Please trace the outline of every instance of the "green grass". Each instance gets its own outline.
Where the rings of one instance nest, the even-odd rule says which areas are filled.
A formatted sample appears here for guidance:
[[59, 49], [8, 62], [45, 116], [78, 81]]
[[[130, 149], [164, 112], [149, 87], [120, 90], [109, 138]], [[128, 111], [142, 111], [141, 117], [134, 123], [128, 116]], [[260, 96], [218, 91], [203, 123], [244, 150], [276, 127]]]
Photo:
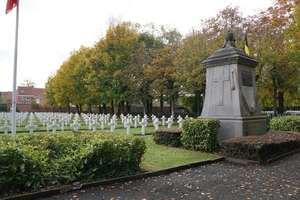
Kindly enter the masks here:
[[178, 148], [159, 145], [155, 144], [151, 135], [147, 136], [143, 136], [146, 142], [147, 148], [144, 158], [141, 164], [142, 168], [150, 171], [154, 171], [182, 165], [205, 160], [218, 158], [219, 156], [213, 154], [200, 152], [201, 151], [192, 151], [184, 149]]

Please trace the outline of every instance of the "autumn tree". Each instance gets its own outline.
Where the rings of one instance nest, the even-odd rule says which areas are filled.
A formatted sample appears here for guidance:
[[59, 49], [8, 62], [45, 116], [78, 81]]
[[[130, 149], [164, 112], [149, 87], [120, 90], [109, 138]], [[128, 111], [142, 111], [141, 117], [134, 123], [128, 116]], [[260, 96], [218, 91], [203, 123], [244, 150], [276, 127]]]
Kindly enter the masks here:
[[243, 48], [244, 34], [247, 21], [242, 15], [238, 7], [227, 6], [214, 17], [209, 18], [202, 20], [201, 27], [199, 30], [192, 29], [182, 41], [182, 42], [178, 50], [178, 55], [175, 60], [175, 64], [177, 68], [176, 83], [177, 85], [181, 86], [181, 100], [188, 108], [193, 110], [199, 116], [201, 112], [201, 103], [205, 94], [206, 70], [201, 63], [215, 51], [221, 48], [224, 43], [224, 35], [229, 30], [234, 33], [238, 48]]
[[59, 107], [67, 107], [71, 104], [75, 105], [79, 114], [81, 114], [83, 105], [90, 103], [86, 101], [89, 100], [88, 96], [86, 78], [88, 74], [89, 70], [88, 65], [89, 67], [89, 61], [86, 55], [88, 48], [82, 46], [77, 50], [75, 50], [70, 53], [70, 58], [62, 64], [60, 68], [57, 72], [55, 76], [51, 81], [52, 91], [54, 94], [54, 98], [56, 102]]
[[45, 96], [44, 94], [45, 101], [45, 105], [42, 106], [45, 107], [50, 108], [53, 107], [57, 107], [57, 102], [55, 100], [55, 96], [54, 98], [55, 92], [54, 94], [52, 83], [55, 76], [55, 74], [53, 74], [49, 76], [46, 83], [45, 84]]
[[299, 88], [300, 82], [299, 76], [300, 72], [300, 24], [300, 2], [298, 1], [297, 0], [295, 4], [288, 4], [286, 7], [287, 11], [292, 12], [292, 20], [290, 24], [285, 33], [285, 37], [286, 41], [285, 46], [286, 44], [286, 55], [288, 56], [290, 63], [289, 62], [290, 67], [293, 67], [298, 69], [298, 75], [297, 84], [295, 87], [297, 88], [297, 92], [292, 93], [290, 96], [292, 97], [290, 103], [290, 105], [295, 105], [299, 106], [300, 104], [300, 100], [299, 95], [300, 97], [300, 92]]
[[166, 46], [162, 49], [157, 50], [155, 57], [151, 63], [147, 66], [146, 71], [147, 76], [152, 77], [153, 80], [150, 86], [151, 88], [151, 92], [152, 96], [159, 98], [164, 95], [170, 98], [171, 115], [175, 116], [175, 107], [176, 99], [178, 98], [179, 88], [175, 83], [176, 77], [175, 79], [176, 73], [176, 68], [174, 64], [174, 61], [177, 55], [178, 44], [174, 44], [169, 46]]
[[258, 89], [261, 101], [259, 101], [265, 105], [269, 105], [270, 97], [272, 97], [273, 106], [272, 106], [275, 113], [277, 112], [277, 105], [279, 105], [279, 114], [283, 114], [284, 108], [284, 93], [292, 93], [295, 88], [293, 79], [295, 79], [297, 74], [294, 67], [289, 66], [289, 60], [285, 53], [285, 45], [286, 41], [284, 36], [286, 29], [291, 22], [291, 15], [289, 7], [295, 1], [280, 1], [278, 0], [275, 5], [260, 13], [256, 16], [252, 17], [252, 21], [249, 29], [251, 38], [251, 42], [253, 45], [253, 54], [260, 64], [256, 69], [257, 75], [257, 81]]
[[190, 110], [193, 111], [199, 115], [201, 114], [201, 106], [202, 98], [205, 94], [206, 70], [201, 63], [203, 61], [213, 53], [213, 49], [209, 47], [211, 47], [210, 41], [206, 34], [200, 31], [192, 30], [183, 40], [178, 50], [178, 54], [175, 59], [174, 63], [176, 67], [176, 83], [181, 89], [181, 103]]
[[89, 78], [94, 80], [101, 84], [101, 93], [105, 93], [104, 97], [106, 102], [110, 101], [112, 106], [119, 105], [122, 113], [124, 112], [124, 105], [128, 95], [128, 87], [124, 82], [124, 72], [128, 67], [132, 56], [135, 51], [138, 47], [138, 35], [134, 29], [130, 29], [130, 26], [126, 22], [114, 26], [110, 26], [107, 31], [105, 36], [100, 41], [96, 43], [95, 48], [95, 56], [91, 62], [93, 66], [91, 74]]

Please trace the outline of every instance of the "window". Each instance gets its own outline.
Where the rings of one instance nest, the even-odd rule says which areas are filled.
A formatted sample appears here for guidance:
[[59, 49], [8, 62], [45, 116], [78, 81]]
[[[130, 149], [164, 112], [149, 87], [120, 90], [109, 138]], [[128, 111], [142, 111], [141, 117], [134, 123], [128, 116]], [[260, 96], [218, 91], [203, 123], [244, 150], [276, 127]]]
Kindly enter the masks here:
[[26, 100], [29, 101], [30, 99], [30, 97], [26, 97]]
[[23, 99], [23, 97], [20, 97], [21, 102]]
[[22, 93], [24, 93], [24, 90], [19, 91]]

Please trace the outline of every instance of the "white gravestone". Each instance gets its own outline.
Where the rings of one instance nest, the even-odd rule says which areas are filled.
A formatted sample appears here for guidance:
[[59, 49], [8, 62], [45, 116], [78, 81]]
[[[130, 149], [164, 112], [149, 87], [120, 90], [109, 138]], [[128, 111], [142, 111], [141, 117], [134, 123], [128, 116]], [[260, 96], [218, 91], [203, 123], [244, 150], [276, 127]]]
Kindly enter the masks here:
[[156, 131], [157, 129], [158, 131], [159, 127], [160, 122], [158, 118], [155, 118], [153, 122], [153, 124], [155, 128]]
[[75, 131], [78, 131], [78, 129], [81, 125], [78, 123], [79, 119], [78, 121], [78, 116], [76, 112], [75, 119], [74, 121], [73, 119], [73, 124], [69, 125], [72, 127], [73, 127], [74, 132]]
[[133, 119], [134, 123], [134, 128], [137, 128], [138, 121], [138, 117], [136, 115]]
[[53, 134], [56, 134], [56, 130], [59, 126], [60, 128], [60, 125], [56, 124], [56, 120], [54, 120], [52, 125], [49, 125], [49, 128], [53, 128], [52, 129]]
[[115, 132], [114, 131], [117, 124], [116, 121], [117, 120], [113, 118], [112, 120], [111, 118], [111, 122], [107, 124], [110, 126], [111, 126], [111, 132]]
[[179, 128], [182, 128], [183, 120], [184, 119], [180, 118], [178, 120]]
[[98, 125], [97, 120], [93, 120], [92, 124], [91, 122], [91, 127], [93, 128], [93, 132], [96, 132], [97, 127], [99, 124]]
[[126, 125], [127, 131], [127, 135], [130, 135], [130, 131], [131, 125], [132, 123], [130, 119], [127, 119]]
[[147, 123], [146, 119], [144, 117], [140, 123], [142, 127], [141, 132], [142, 135], [145, 135], [146, 131], [145, 130]]
[[165, 126], [165, 123], [166, 117], [163, 115], [161, 119], [162, 121], [162, 126]]
[[4, 126], [0, 127], [1, 130], [4, 130], [4, 134], [7, 134], [9, 129], [13, 129], [12, 128], [11, 126], [8, 126], [8, 122], [6, 120], [4, 123]]
[[32, 134], [34, 129], [35, 129], [39, 126], [33, 124], [33, 121], [28, 122], [31, 124], [27, 126], [25, 126], [25, 128], [30, 130], [30, 134]]
[[168, 124], [168, 128], [171, 128], [173, 123], [173, 121], [171, 117], [169, 118], [168, 119], [166, 123]]

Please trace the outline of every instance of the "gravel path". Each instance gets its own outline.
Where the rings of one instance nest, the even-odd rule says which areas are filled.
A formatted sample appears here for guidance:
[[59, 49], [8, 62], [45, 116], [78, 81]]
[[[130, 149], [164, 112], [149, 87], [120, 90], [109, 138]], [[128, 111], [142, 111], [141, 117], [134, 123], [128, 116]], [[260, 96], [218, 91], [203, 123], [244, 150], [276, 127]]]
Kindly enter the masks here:
[[238, 164], [227, 161], [207, 165], [176, 172], [169, 174], [131, 181], [112, 184], [113, 185], [102, 186], [81, 190], [75, 191], [57, 196], [40, 199], [41, 200], [120, 200], [172, 200], [219, 199], [226, 200], [257, 199], [270, 200], [283, 199], [300, 199], [300, 153], [266, 165], [246, 165]]

